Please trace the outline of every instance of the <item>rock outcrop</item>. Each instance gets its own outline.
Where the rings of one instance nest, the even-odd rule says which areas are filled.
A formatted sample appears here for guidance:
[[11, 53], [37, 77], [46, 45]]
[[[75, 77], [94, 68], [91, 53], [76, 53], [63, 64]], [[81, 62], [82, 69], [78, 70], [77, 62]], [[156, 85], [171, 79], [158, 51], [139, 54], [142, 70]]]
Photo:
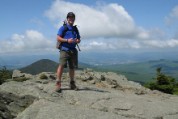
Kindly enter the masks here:
[[2, 92], [1, 90], [0, 95], [0, 118], [5, 119], [12, 119], [18, 115], [20, 113], [25, 110], [28, 106], [32, 104], [35, 99], [36, 98], [30, 95], [19, 96], [15, 95], [12, 93]]
[[[76, 71], [76, 82], [79, 89], [78, 91], [74, 91], [69, 89], [69, 77], [67, 73], [63, 73], [62, 86], [62, 93], [58, 93], [54, 92], [55, 82], [56, 73], [48, 72], [44, 72], [38, 75], [34, 75], [27, 78], [29, 79], [22, 82], [18, 82], [13, 80], [0, 85], [0, 119], [9, 119], [13, 118], [20, 119], [178, 119], [178, 96], [171, 95], [162, 93], [158, 91], [152, 91], [143, 87], [139, 84], [134, 82], [128, 81], [125, 76], [110, 72], [105, 73], [103, 72], [95, 72], [90, 69], [87, 69], [82, 71]], [[47, 77], [42, 80], [40, 75], [44, 75]], [[14, 110], [17, 108], [19, 110]]]

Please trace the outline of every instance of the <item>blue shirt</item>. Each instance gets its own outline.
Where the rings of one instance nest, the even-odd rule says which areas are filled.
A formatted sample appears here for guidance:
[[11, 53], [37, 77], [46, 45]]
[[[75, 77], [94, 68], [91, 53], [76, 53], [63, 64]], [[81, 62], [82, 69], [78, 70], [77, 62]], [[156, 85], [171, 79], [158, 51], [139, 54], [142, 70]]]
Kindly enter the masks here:
[[[77, 35], [76, 30], [75, 32], [72, 28], [75, 26], [71, 26], [67, 24], [68, 29], [65, 33], [63, 37], [64, 39], [68, 39], [72, 38], [73, 40], [80, 39], [80, 37], [79, 32]], [[70, 44], [66, 42], [63, 42], [61, 46], [62, 46], [61, 49], [62, 50], [66, 51], [73, 50], [75, 49], [76, 45], [76, 43], [72, 43]], [[57, 35], [61, 36], [61, 38], [65, 29], [65, 26], [61, 26], [58, 31]]]

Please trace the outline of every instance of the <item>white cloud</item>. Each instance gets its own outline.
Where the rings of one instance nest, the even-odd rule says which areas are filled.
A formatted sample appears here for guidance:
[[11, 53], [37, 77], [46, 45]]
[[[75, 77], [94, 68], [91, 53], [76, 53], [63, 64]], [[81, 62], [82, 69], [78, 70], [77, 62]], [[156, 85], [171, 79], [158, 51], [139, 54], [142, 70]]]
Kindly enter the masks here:
[[[150, 30], [147, 30], [135, 24], [134, 20], [125, 9], [124, 7], [120, 5], [115, 3], [105, 4], [100, 4], [93, 6], [89, 6], [82, 4], [69, 2], [61, 0], [55, 0], [51, 6], [45, 13], [46, 16], [54, 23], [58, 22], [63, 23], [61, 22], [65, 20], [67, 12], [73, 11], [76, 15], [76, 24], [77, 24], [81, 34], [83, 40], [81, 44], [81, 49], [88, 50], [107, 50], [107, 49], [111, 50], [115, 50], [127, 48], [129, 49], [152, 48], [169, 48], [176, 47], [178, 46], [177, 42], [178, 40], [176, 39], [168, 39], [165, 34], [162, 30], [158, 28], [154, 28]], [[170, 16], [176, 18], [178, 18], [178, 7], [175, 7]], [[57, 29], [60, 25], [58, 23], [58, 25]]]
[[121, 49], [129, 49], [127, 48], [131, 49], [129, 48], [136, 49], [141, 48], [141, 46], [139, 42], [137, 41], [126, 39], [110, 38], [100, 38], [96, 39], [91, 39], [87, 41], [81, 42], [80, 46], [82, 50], [86, 51], [85, 50], [101, 51], [111, 51]]
[[137, 49], [157, 49], [174, 48], [178, 47], [178, 41], [177, 39], [163, 40], [159, 39], [155, 40], [141, 40], [143, 41], [130, 39], [120, 38], [99, 38], [97, 39], [92, 39], [81, 42], [80, 46], [81, 48], [81, 50], [86, 51], [90, 50], [97, 51], [102, 51], [102, 52], [106, 50], [109, 51], [119, 51], [124, 49], [128, 49], [132, 50]]
[[0, 53], [16, 52], [35, 51], [35, 52], [38, 51], [45, 51], [54, 49], [54, 42], [47, 39], [43, 36], [43, 34], [35, 30], [27, 30], [23, 35], [15, 34], [14, 33], [10, 39], [2, 40], [0, 40]]
[[64, 21], [68, 12], [72, 11], [77, 14], [76, 15], [76, 24], [78, 25], [82, 38], [106, 37], [135, 37], [140, 39], [144, 39], [149, 37], [146, 31], [138, 27], [136, 27], [133, 19], [124, 8], [124, 7], [120, 5], [115, 3], [105, 4], [94, 6], [88, 6], [83, 4], [75, 3], [68, 2], [60, 0], [56, 0], [52, 5], [50, 9], [45, 12], [45, 15], [52, 21], [56, 21], [60, 22]]
[[178, 40], [176, 39], [171, 39], [169, 40], [164, 40], [166, 41], [160, 40], [154, 40], [144, 41], [143, 44], [147, 47], [152, 48], [150, 47], [155, 48], [171, 48], [178, 47]]
[[[80, 45], [81, 50], [93, 50], [97, 51], [114, 50], [128, 49], [132, 50], [133, 49], [160, 49], [173, 48], [178, 47], [178, 37], [173, 39], [174, 38], [168, 38], [163, 30], [158, 28], [153, 28], [148, 30], [136, 25], [133, 18], [129, 14], [124, 7], [120, 5], [115, 3], [105, 4], [100, 4], [93, 6], [89, 6], [82, 4], [69, 2], [61, 0], [55, 0], [49, 9], [44, 13], [54, 24], [58, 23], [57, 28], [61, 25], [62, 21], [66, 19], [66, 14], [72, 10], [76, 15], [76, 23], [80, 31], [82, 37], [82, 41]], [[178, 6], [172, 10], [169, 16], [170, 20], [174, 21], [172, 20], [178, 19]], [[60, 25], [59, 24], [60, 21]]]
[[171, 25], [175, 24], [176, 21], [177, 23], [178, 17], [178, 6], [175, 6], [170, 13], [165, 19], [165, 20], [167, 24], [167, 25]]

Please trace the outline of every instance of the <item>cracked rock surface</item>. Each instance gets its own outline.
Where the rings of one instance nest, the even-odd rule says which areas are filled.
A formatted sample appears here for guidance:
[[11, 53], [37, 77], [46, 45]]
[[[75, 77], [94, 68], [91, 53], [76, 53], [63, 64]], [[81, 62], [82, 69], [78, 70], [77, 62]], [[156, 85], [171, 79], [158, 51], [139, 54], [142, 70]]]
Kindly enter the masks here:
[[[11, 81], [0, 85], [0, 95], [2, 95], [0, 99], [0, 119], [12, 119], [10, 118], [21, 119], [178, 119], [178, 96], [169, 95], [157, 91], [153, 91], [146, 89], [138, 84], [129, 81], [123, 76], [116, 75], [115, 73], [101, 73], [90, 71], [91, 72], [83, 71], [77, 71], [76, 74], [76, 83], [79, 89], [78, 91], [70, 90], [69, 87], [69, 82], [67, 74], [63, 74], [62, 89], [62, 93], [58, 93], [54, 92], [55, 84], [55, 80], [51, 78], [51, 76], [55, 77], [55, 74], [50, 73], [50, 78], [44, 80], [37, 78], [40, 76], [32, 76], [31, 79], [21, 82]], [[113, 83], [110, 83], [115, 79], [114, 83], [115, 87], [112, 87]], [[49, 73], [46, 73], [47, 77]], [[9, 118], [5, 117], [9, 115]]]

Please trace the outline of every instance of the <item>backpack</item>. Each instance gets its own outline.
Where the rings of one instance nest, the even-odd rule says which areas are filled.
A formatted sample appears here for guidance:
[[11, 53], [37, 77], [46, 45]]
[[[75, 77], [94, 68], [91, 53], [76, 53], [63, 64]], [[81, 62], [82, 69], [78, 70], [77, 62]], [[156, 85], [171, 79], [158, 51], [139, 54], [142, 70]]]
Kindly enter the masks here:
[[[62, 33], [62, 39], [64, 37], [67, 31], [69, 31], [69, 28], [68, 28], [66, 23], [64, 21], [63, 27], [64, 25], [64, 29]], [[77, 25], [73, 26], [72, 31], [72, 33], [75, 31], [77, 35], [79, 34], [79, 32], [77, 26], [75, 26]], [[60, 50], [62, 45], [62, 42], [58, 41], [57, 40], [56, 47], [56, 48]], [[77, 36], [77, 37], [78, 37], [78, 36]]]

